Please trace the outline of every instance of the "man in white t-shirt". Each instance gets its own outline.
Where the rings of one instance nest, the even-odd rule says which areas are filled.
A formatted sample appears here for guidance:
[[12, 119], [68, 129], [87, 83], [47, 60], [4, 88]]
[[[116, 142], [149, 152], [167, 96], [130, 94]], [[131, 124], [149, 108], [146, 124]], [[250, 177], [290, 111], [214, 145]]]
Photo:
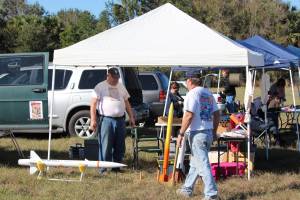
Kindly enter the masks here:
[[[125, 111], [127, 111], [129, 118], [129, 122], [131, 126], [135, 126], [135, 120], [133, 115], [131, 106], [128, 100], [130, 96], [126, 89], [119, 81], [120, 76], [119, 72], [117, 68], [109, 68], [108, 71], [106, 80], [99, 83], [95, 86], [92, 96], [90, 112], [91, 114], [91, 122], [90, 127], [92, 130], [96, 130], [97, 122], [96, 111], [100, 116], [98, 122], [98, 131], [99, 153], [99, 160], [104, 161], [122, 162], [124, 157], [125, 151]], [[106, 169], [101, 168], [99, 173], [103, 173]]]
[[211, 92], [206, 88], [200, 87], [200, 80], [197, 74], [188, 71], [187, 76], [187, 87], [189, 91], [184, 102], [184, 113], [181, 128], [177, 140], [177, 145], [181, 146], [182, 141], [184, 136], [188, 137], [189, 144], [191, 148], [191, 152], [190, 169], [183, 186], [177, 190], [177, 194], [187, 197], [192, 197], [194, 186], [198, 177], [202, 177], [204, 184], [204, 200], [218, 199], [217, 187], [211, 171], [210, 162], [209, 163], [208, 153], [214, 137], [215, 137], [220, 117], [217, 105]]

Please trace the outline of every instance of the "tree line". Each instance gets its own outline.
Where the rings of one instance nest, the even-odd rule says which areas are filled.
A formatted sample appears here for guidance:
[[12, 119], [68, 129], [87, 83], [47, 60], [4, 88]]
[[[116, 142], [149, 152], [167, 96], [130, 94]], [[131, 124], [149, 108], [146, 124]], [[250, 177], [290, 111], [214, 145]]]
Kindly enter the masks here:
[[300, 11], [286, 3], [279, 0], [171, 0], [125, 0], [117, 1], [109, 0], [106, 4], [105, 9], [101, 12], [99, 16], [95, 16], [88, 11], [82, 11], [75, 9], [62, 10], [55, 14], [50, 14], [40, 4], [28, 4], [26, 0], [0, 0], [0, 53], [29, 52], [50, 52], [50, 61], [52, 58], [53, 50], [68, 46], [134, 18], [147, 12], [165, 3], [169, 2], [201, 22], [221, 33], [233, 39], [244, 39], [253, 35], [257, 34], [284, 45], [289, 44], [300, 46]]

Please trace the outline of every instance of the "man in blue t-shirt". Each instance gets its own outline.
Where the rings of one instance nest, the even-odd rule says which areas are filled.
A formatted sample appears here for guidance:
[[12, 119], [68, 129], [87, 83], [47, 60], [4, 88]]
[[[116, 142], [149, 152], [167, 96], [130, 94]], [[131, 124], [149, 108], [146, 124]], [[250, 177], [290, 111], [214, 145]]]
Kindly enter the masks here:
[[211, 171], [210, 162], [209, 163], [208, 153], [214, 137], [215, 137], [220, 117], [217, 105], [211, 92], [206, 88], [200, 87], [200, 80], [196, 74], [191, 73], [187, 73], [187, 87], [189, 91], [184, 102], [184, 113], [181, 128], [177, 140], [177, 145], [181, 146], [183, 138], [186, 134], [191, 148], [191, 154], [190, 169], [183, 186], [177, 190], [177, 193], [186, 197], [191, 197], [195, 183], [198, 177], [202, 177], [204, 184], [204, 200], [214, 199], [218, 199], [217, 191], [217, 187]]

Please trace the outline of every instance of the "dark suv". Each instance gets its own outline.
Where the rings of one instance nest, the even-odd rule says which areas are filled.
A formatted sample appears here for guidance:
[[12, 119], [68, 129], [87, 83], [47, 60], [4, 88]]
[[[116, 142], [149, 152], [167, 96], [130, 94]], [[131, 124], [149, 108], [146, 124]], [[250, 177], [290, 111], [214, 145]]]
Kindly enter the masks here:
[[156, 120], [158, 116], [162, 116], [163, 114], [166, 96], [167, 91], [169, 82], [169, 79], [164, 73], [157, 71], [153, 72], [140, 72], [138, 76], [140, 80], [142, 86], [143, 98], [144, 103], [148, 103], [150, 107], [150, 118], [151, 118], [149, 122], [154, 121]]
[[[51, 103], [51, 94], [47, 95], [47, 90], [50, 90], [52, 86], [52, 77], [53, 71], [51, 65], [47, 71], [48, 63], [44, 60], [48, 59], [42, 55], [36, 59], [36, 63], [29, 62], [30, 57], [22, 56], [16, 60], [12, 54], [7, 57], [0, 58], [0, 65], [2, 61], [4, 66], [0, 66], [0, 130], [5, 128], [18, 129], [22, 131], [30, 130], [30, 132], [45, 132], [48, 125], [48, 99]], [[94, 133], [89, 131], [90, 115], [89, 111], [92, 91], [96, 84], [106, 79], [107, 67], [86, 67], [64, 66], [57, 66], [55, 76], [55, 89], [53, 105], [54, 105], [53, 114], [53, 132], [66, 132], [84, 138], [92, 137]], [[131, 97], [128, 101], [132, 104], [134, 114], [137, 121], [143, 121], [149, 117], [149, 110], [148, 105], [143, 103], [142, 91], [141, 86], [134, 68], [126, 68], [118, 67], [120, 74], [120, 82], [125, 85]], [[33, 116], [33, 110], [41, 114], [37, 116]], [[18, 75], [13, 75], [13, 70]]]

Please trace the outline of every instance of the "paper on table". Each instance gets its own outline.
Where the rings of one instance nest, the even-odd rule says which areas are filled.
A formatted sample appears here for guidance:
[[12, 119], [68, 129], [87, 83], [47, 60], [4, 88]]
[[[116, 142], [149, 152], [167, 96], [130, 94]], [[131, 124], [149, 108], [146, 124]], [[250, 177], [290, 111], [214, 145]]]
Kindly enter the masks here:
[[237, 130], [232, 130], [229, 132], [222, 132], [224, 133], [220, 134], [220, 137], [233, 137], [246, 138], [247, 136], [247, 132], [245, 130], [241, 129], [235, 129]]

